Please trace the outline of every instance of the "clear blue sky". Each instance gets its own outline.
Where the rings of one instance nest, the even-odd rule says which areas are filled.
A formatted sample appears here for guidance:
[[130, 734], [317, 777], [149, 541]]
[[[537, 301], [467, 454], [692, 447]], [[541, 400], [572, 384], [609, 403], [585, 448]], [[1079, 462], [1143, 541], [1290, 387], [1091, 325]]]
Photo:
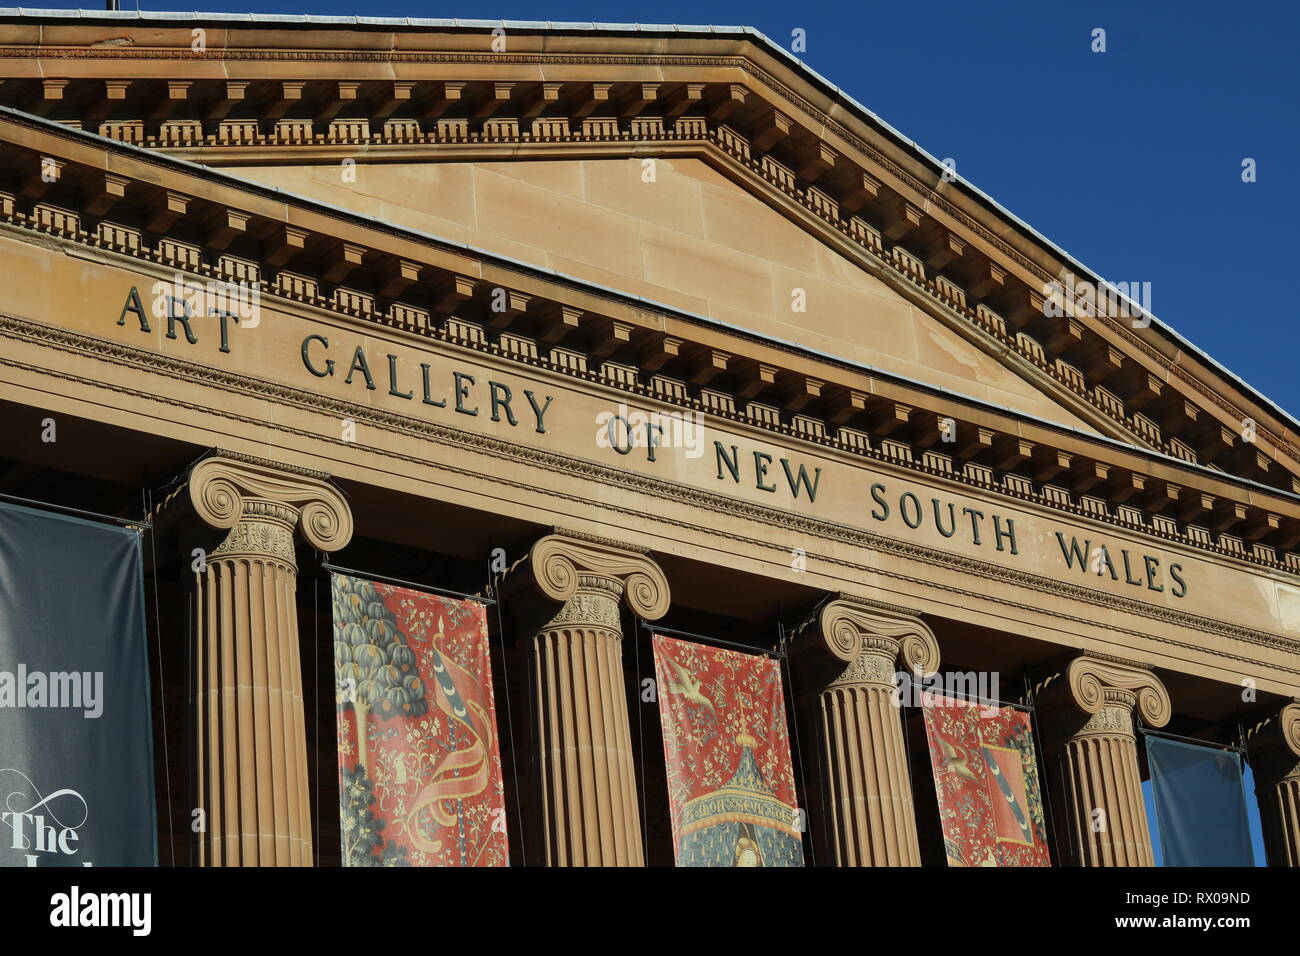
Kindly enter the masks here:
[[[806, 30], [804, 61], [935, 156], [955, 159], [960, 174], [1110, 281], [1152, 282], [1152, 312], [1294, 415], [1300, 415], [1299, 325], [1300, 184], [1297, 180], [1300, 4], [1278, 0], [1237, 4], [1168, 0], [1128, 3], [938, 0], [922, 3], [673, 2], [611, 4], [557, 0], [445, 0], [437, 5], [401, 0], [204, 0], [144, 0], [146, 9], [497, 19], [751, 25], [788, 48], [794, 28]], [[1240, 181], [1244, 157], [1257, 160], [1258, 182]], [[1091, 30], [1106, 29], [1107, 52], [1091, 53]], [[41, 5], [93, 6], [92, 0]]]

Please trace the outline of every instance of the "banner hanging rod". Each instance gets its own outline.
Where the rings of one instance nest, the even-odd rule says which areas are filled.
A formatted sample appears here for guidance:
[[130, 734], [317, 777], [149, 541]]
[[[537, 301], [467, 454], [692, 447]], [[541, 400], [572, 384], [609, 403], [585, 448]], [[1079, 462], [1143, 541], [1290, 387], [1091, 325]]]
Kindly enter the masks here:
[[785, 652], [774, 648], [766, 648], [758, 646], [732, 642], [706, 635], [660, 627], [642, 620], [638, 619], [639, 626], [644, 629], [653, 633], [673, 637], [681, 638], [707, 644], [724, 646], [752, 653], [758, 653], [781, 659], [787, 656]]
[[1141, 730], [1144, 735], [1154, 736], [1184, 742], [1206, 747], [1239, 753], [1243, 755], [1247, 752], [1245, 748], [1238, 745], [1227, 744], [1160, 731], [1141, 726]]
[[[976, 695], [966, 695], [957, 699], [978, 705], [998, 707], [1007, 707], [1022, 712], [1033, 714], [1035, 711], [1033, 706], [1018, 702], [1005, 701], [993, 698], [987, 698]], [[908, 675], [911, 686], [923, 693], [929, 691], [923, 682], [919, 682], [914, 676]], [[952, 699], [951, 695], [938, 691], [930, 691], [938, 695], [947, 696]]]
[[498, 604], [495, 599], [465, 593], [421, 583], [354, 569], [346, 568], [322, 560], [321, 567], [328, 571], [362, 578], [371, 579], [408, 588], [429, 592], [444, 596], [477, 602], [486, 606], [492, 606]]
[[8, 501], [45, 510], [54, 510], [130, 527], [145, 529], [152, 529], [152, 523], [146, 519], [129, 519], [59, 504], [5, 494], [0, 493], [0, 500]]

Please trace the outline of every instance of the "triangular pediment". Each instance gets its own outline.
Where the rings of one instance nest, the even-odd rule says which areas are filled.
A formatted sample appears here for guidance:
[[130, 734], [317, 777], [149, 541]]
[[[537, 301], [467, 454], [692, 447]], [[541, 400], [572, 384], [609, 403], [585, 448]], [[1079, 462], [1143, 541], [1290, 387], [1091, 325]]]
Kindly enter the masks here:
[[345, 178], [337, 165], [279, 165], [226, 167], [229, 173], [528, 263], [770, 337], [1061, 424], [1096, 431], [1088, 420], [1026, 379], [1024, 364], [993, 355], [979, 336], [965, 337], [825, 242], [817, 233], [791, 220], [698, 158], [682, 156], [656, 159], [648, 168], [639, 157], [481, 162], [384, 163], [360, 167]]
[[[427, 220], [442, 235], [631, 294], [976, 398], [1294, 493], [1300, 490], [1300, 423], [1147, 315], [1087, 315], [1068, 303], [1064, 316], [1047, 310], [1052, 284], [1097, 280], [1088, 270], [854, 101], [752, 29], [711, 27], [505, 24], [402, 20], [224, 19], [207, 22], [200, 14], [35, 13], [0, 20], [0, 101], [66, 125], [265, 181], [300, 180], [300, 192], [400, 224]], [[626, 190], [602, 220], [600, 191], [648, 159], [664, 167], [658, 190]], [[492, 191], [523, 197], [513, 213], [493, 209]], [[809, 291], [806, 313], [785, 313], [797, 287]], [[565, 216], [592, 220], [575, 236], [564, 236]], [[337, 180], [303, 179], [304, 170], [329, 168]], [[351, 192], [337, 189], [349, 171], [358, 177]], [[566, 193], [575, 177], [592, 196]], [[556, 227], [552, 242], [536, 234]]]

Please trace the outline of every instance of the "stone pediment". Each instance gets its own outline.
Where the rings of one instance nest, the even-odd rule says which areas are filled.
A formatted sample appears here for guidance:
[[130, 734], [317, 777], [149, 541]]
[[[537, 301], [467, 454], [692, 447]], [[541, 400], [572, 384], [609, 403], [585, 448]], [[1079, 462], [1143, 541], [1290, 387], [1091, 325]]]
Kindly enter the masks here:
[[[0, 111], [5, 170], [18, 187], [0, 193], [0, 242], [16, 275], [80, 270], [79, 298], [58, 305], [46, 300], [55, 290], [39, 283], [16, 287], [0, 320], [0, 336], [136, 364], [160, 359], [137, 349], [150, 334], [169, 373], [263, 392], [285, 374], [319, 373], [324, 353], [309, 353], [306, 338], [254, 382], [229, 369], [229, 359], [194, 367], [185, 342], [201, 336], [158, 310], [154, 281], [216, 284], [262, 283], [267, 308], [328, 333], [330, 326], [372, 339], [377, 350], [361, 373], [372, 394], [386, 373], [389, 392], [407, 398], [421, 360], [413, 355], [385, 368], [381, 342], [394, 351], [475, 353], [564, 377], [596, 398], [702, 413], [717, 427], [743, 427], [780, 444], [808, 442], [827, 453], [879, 463], [1179, 541], [1271, 568], [1300, 571], [1300, 503], [1291, 495], [1105, 439], [1088, 432], [787, 343], [622, 292], [257, 184], [243, 178], [95, 137], [23, 113]], [[242, 326], [224, 319], [204, 332], [208, 349], [240, 335]], [[114, 340], [123, 335], [137, 346], [127, 355]], [[152, 305], [126, 295], [135, 284]], [[49, 183], [40, 174], [52, 166], [58, 172]], [[290, 324], [275, 322], [275, 334], [285, 334]], [[110, 315], [93, 304], [110, 300]]]
[[628, 148], [628, 157], [449, 163], [385, 163], [365, 168], [356, 181], [342, 181], [338, 164], [225, 167], [232, 174], [511, 257], [767, 336], [1065, 425], [1120, 436], [1120, 428], [1042, 371], [956, 318], [942, 302], [926, 296], [903, 275], [871, 271], [826, 241], [819, 231], [794, 222], [695, 156], [658, 157], [647, 167]]
[[[1295, 569], [1300, 528], [1290, 484], [1288, 422], [1259, 411], [1257, 443], [1243, 445], [1227, 420], [1256, 399], [1233, 389], [1180, 386], [1147, 342], [1098, 318], [1047, 317], [1032, 293], [1026, 255], [994, 247], [975, 219], [955, 217], [934, 248], [936, 215], [959, 212], [956, 193], [901, 206], [893, 200], [916, 176], [895, 163], [869, 184], [856, 164], [888, 138], [816, 146], [793, 122], [816, 105], [794, 96], [795, 73], [776, 85], [745, 85], [775, 55], [751, 39], [730, 39], [740, 52], [717, 52], [718, 36], [682, 41], [692, 56], [644, 50], [620, 57], [600, 50], [610, 31], [594, 33], [588, 51], [531, 52], [493, 60], [504, 80], [388, 79], [279, 80], [288, 61], [334, 76], [387, 62], [447, 77], [484, 56], [458, 51], [364, 52], [357, 37], [329, 31], [312, 39], [286, 32], [274, 57], [252, 34], [217, 57], [221, 70], [251, 69], [247, 81], [214, 77], [210, 58], [91, 40], [61, 46], [51, 26], [43, 46], [0, 47], [34, 56], [47, 76], [78, 58], [78, 80], [14, 80], [3, 87], [23, 111], [1, 116], [0, 202], [6, 220], [25, 229], [211, 277], [260, 280], [278, 297], [394, 330], [486, 350], [803, 439], [829, 444], [1277, 566]], [[609, 216], [616, 225], [552, 244], [545, 229], [585, 209], [588, 224]], [[536, 79], [539, 61], [558, 69], [625, 70], [616, 82]], [[794, 116], [764, 131], [774, 89]], [[668, 203], [650, 198], [639, 175], [648, 158]], [[635, 73], [669, 68], [673, 79], [639, 83]], [[123, 58], [155, 80], [120, 79]], [[115, 146], [86, 134], [95, 125], [131, 145]], [[795, 289], [811, 292], [806, 313], [788, 307]], [[413, 113], [414, 140], [389, 123]], [[701, 245], [684, 255], [672, 228]], [[645, 263], [650, 246], [663, 258], [656, 275]], [[169, 133], [172, 123], [189, 124], [186, 143]], [[705, 71], [710, 55], [731, 84]], [[165, 158], [198, 159], [218, 173]], [[530, 127], [488, 124], [512, 116]], [[754, 298], [764, 275], [767, 304]], [[232, 139], [232, 122], [251, 134]], [[618, 255], [642, 257], [616, 268]], [[1274, 494], [1239, 479], [1274, 485]]]
[[[657, 158], [686, 171], [688, 158], [746, 192], [818, 244], [833, 278], [852, 277], [848, 296], [814, 296], [803, 332], [826, 346], [844, 342], [851, 359], [925, 368], [921, 380], [1026, 410], [1248, 479], [1295, 492], [1300, 469], [1295, 420], [1198, 355], [1166, 327], [1127, 315], [1095, 315], [1067, 300], [1060, 315], [1044, 315], [1053, 285], [1095, 279], [959, 179], [947, 183], [940, 167], [877, 118], [750, 29], [562, 26], [431, 21], [323, 21], [178, 14], [37, 14], [0, 18], [0, 68], [5, 103], [79, 128], [275, 181], [292, 166], [418, 164], [454, 169], [513, 160], [550, 160], [536, 177], [563, 181], [572, 165]], [[712, 303], [695, 288], [674, 289], [591, 263], [581, 276], [651, 298], [658, 292], [739, 325], [778, 328], [747, 300]], [[778, 250], [763, 283], [738, 268], [719, 281], [737, 294], [764, 284], [795, 297], [798, 266], [781, 268]], [[855, 294], [874, 295], [880, 320], [854, 329]], [[882, 323], [896, 349], [882, 355], [870, 345]], [[791, 233], [774, 248], [795, 250], [808, 242]], [[450, 207], [468, 198], [452, 187], [438, 198]]]

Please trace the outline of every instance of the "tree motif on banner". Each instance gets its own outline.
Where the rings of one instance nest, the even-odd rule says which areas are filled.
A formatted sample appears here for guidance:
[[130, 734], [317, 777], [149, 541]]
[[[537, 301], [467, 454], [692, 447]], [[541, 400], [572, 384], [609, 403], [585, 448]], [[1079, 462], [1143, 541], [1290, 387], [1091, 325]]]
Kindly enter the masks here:
[[351, 704], [356, 714], [358, 751], [357, 764], [363, 771], [368, 765], [369, 714], [385, 719], [398, 714], [418, 718], [426, 709], [423, 683], [415, 673], [415, 655], [398, 629], [396, 618], [381, 600], [370, 582], [335, 574], [333, 579], [336, 677], [339, 702]]
[[485, 618], [482, 605], [336, 574], [333, 587], [334, 602], [341, 822], [346, 865], [475, 866], [508, 865], [508, 851]]
[[360, 766], [354, 768], [342, 768], [340, 783], [344, 811], [341, 815], [342, 845], [343, 863], [348, 866], [410, 866], [407, 847], [385, 842], [382, 834], [387, 822], [375, 816], [373, 809], [376, 800], [373, 785]]

